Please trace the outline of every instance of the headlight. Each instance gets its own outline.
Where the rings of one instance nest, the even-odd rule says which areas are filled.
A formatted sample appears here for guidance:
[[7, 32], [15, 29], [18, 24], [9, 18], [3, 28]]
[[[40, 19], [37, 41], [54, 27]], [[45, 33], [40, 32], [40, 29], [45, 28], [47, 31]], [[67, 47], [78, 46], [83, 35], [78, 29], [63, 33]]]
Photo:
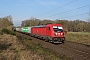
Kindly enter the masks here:
[[63, 33], [60, 34], [63, 35]]

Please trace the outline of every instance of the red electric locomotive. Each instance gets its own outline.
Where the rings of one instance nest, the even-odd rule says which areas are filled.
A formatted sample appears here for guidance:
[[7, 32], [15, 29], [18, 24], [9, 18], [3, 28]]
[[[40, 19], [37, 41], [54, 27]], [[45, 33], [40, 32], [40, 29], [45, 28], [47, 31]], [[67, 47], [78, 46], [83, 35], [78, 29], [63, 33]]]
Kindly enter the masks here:
[[48, 41], [54, 43], [62, 43], [60, 42], [64, 43], [65, 39], [64, 32], [64, 30], [61, 24], [46, 24], [48, 25], [40, 26], [35, 26], [31, 28], [31, 34], [33, 34], [33, 36], [40, 38], [45, 39], [45, 41]]

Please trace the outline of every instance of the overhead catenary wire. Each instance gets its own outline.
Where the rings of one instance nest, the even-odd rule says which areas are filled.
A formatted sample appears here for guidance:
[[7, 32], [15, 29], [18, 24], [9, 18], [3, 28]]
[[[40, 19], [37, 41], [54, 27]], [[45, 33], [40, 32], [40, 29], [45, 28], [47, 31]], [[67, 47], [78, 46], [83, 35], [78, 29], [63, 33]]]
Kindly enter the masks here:
[[[41, 18], [43, 15], [44, 17], [44, 19], [46, 19], [50, 17], [54, 17], [58, 15], [63, 14], [70, 13], [70, 12], [78, 10], [88, 8], [86, 7], [90, 7], [90, 4], [82, 6], [81, 7], [79, 6], [76, 8], [65, 11], [55, 14], [49, 15], [51, 16], [46, 16], [46, 18], [43, 14], [42, 16], [40, 16]], [[77, 0], [74, 0], [64, 5], [53, 10], [47, 13], [46, 13], [47, 14], [52, 13], [52, 12], [57, 10], [61, 8], [70, 4], [76, 1]], [[66, 18], [73, 17], [77, 16], [84, 15], [88, 14], [90, 17], [90, 12], [88, 13], [84, 13], [76, 15], [74, 15], [63, 17], [65, 19]], [[62, 18], [61, 16], [60, 19]]]
[[52, 17], [58, 15], [65, 13], [66, 13], [77, 10], [87, 7], [89, 7], [90, 5], [86, 5], [84, 6], [73, 9], [63, 12], [56, 14], [49, 16], [47, 17]]
[[82, 13], [84, 14], [80, 14], [71, 16], [63, 17], [65, 19], [66, 18], [78, 16], [89, 14], [90, 13]]
[[54, 11], [59, 9], [72, 3], [78, 0], [74, 0], [70, 2], [57, 8], [44, 14], [40, 16], [38, 17], [40, 17], [53, 12]]

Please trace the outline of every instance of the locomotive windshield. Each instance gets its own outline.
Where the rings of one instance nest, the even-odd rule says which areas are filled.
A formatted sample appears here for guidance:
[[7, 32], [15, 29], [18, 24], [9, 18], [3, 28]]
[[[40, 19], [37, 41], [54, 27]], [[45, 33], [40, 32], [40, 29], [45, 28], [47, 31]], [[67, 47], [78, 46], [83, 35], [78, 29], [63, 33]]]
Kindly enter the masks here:
[[54, 33], [55, 32], [63, 32], [63, 28], [60, 26], [53, 26]]

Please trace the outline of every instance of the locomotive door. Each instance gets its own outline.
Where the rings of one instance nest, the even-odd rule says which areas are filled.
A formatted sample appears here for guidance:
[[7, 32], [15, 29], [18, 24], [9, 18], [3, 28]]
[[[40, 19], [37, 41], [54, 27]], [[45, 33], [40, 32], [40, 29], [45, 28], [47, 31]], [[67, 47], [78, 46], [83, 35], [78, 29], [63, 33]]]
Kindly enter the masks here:
[[49, 36], [50, 36], [50, 27], [46, 27], [46, 35]]

